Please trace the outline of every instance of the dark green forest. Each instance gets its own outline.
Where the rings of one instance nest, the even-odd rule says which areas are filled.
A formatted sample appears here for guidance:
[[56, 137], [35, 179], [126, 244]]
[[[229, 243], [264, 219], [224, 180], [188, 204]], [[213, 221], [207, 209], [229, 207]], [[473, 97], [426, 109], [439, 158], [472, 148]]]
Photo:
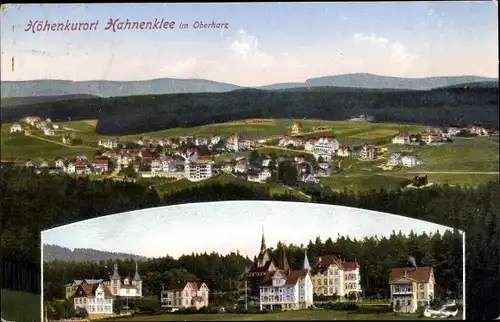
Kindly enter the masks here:
[[[14, 168], [2, 168], [1, 173], [1, 234], [2, 260], [21, 261], [40, 264], [40, 231], [62, 225], [109, 214], [156, 206], [207, 201], [238, 200], [294, 200], [293, 195], [270, 196], [265, 189], [235, 184], [202, 184], [194, 188], [173, 192], [160, 199], [156, 191], [145, 185], [112, 181], [93, 181], [86, 178], [73, 178], [65, 176], [35, 175], [30, 169]], [[497, 317], [499, 310], [499, 265], [500, 259], [499, 234], [500, 210], [499, 180], [474, 188], [442, 186], [404, 191], [372, 191], [368, 193], [361, 193], [321, 191], [313, 195], [312, 202], [356, 207], [392, 213], [454, 227], [466, 232], [466, 254], [467, 316], [471, 319], [490, 318]], [[432, 260], [439, 264], [446, 279], [459, 260], [451, 253], [458, 248], [452, 244], [459, 243], [457, 239], [444, 235], [441, 243], [433, 244], [436, 249], [432, 251], [432, 259], [427, 250], [434, 247], [421, 245], [421, 253], [414, 251], [419, 263]], [[358, 254], [362, 260], [364, 248], [358, 243], [351, 243], [351, 248], [337, 247], [332, 250], [348, 257]], [[168, 264], [161, 264], [161, 260], [141, 263], [141, 269], [147, 271], [151, 265], [158, 265], [158, 272], [169, 266], [168, 259], [162, 259]], [[390, 254], [391, 258], [400, 260], [414, 250], [412, 245], [399, 254]], [[188, 265], [182, 267], [192, 274], [206, 276]], [[367, 281], [374, 289], [378, 287], [374, 282]], [[214, 254], [206, 256], [221, 257]]]
[[450, 87], [424, 91], [392, 90], [328, 87], [303, 88], [271, 91], [251, 89], [220, 93], [199, 93], [79, 99], [23, 105], [12, 107], [2, 107], [2, 122], [11, 122], [26, 116], [33, 115], [50, 118], [54, 121], [62, 121], [84, 119], [98, 119], [97, 133], [107, 135], [119, 135], [149, 132], [179, 127], [189, 127], [255, 117], [295, 119], [308, 118], [331, 120], [343, 120], [359, 114], [368, 114], [374, 116], [377, 122], [393, 122], [418, 123], [440, 126], [459, 125], [467, 125], [475, 123], [496, 127], [499, 123], [499, 87]]

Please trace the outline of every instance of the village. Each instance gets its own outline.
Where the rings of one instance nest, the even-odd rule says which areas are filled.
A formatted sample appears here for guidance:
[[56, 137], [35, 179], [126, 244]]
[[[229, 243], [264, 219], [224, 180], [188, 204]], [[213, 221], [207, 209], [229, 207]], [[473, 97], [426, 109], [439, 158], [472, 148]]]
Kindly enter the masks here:
[[[311, 265], [306, 249], [300, 267], [292, 267], [288, 262], [285, 246], [273, 259], [262, 232], [260, 249], [251, 266], [246, 269], [244, 295], [234, 299], [234, 308], [241, 306], [246, 312], [250, 306], [261, 312], [300, 310], [316, 308], [327, 302], [358, 303], [363, 301], [363, 290], [361, 286], [360, 265], [357, 260], [346, 260], [332, 253], [319, 255]], [[115, 263], [112, 275], [99, 279], [75, 279], [65, 286], [66, 299], [73, 303], [75, 311], [81, 315], [92, 319], [131, 314], [132, 310], [129, 304], [144, 296], [143, 283], [136, 264], [134, 276], [120, 276], [119, 267]], [[411, 314], [428, 307], [434, 296], [435, 283], [434, 268], [430, 266], [419, 267], [414, 263], [409, 267], [393, 267], [388, 275], [390, 300], [390, 311]], [[163, 311], [172, 313], [184, 311], [194, 313], [207, 311], [208, 306], [217, 313], [225, 313], [226, 307], [214, 307], [210, 300], [212, 295], [208, 286], [210, 281], [196, 280], [179, 280], [162, 287], [161, 296], [157, 299]], [[456, 315], [456, 311], [442, 314]], [[119, 305], [115, 300], [120, 299]]]
[[[133, 180], [137, 178], [151, 178], [186, 179], [192, 181], [201, 181], [222, 173], [232, 174], [252, 182], [265, 183], [277, 173], [279, 164], [287, 161], [297, 168], [297, 181], [302, 182], [318, 183], [321, 177], [328, 177], [342, 170], [342, 160], [353, 159], [363, 162], [384, 160], [378, 167], [388, 172], [396, 168], [409, 168], [424, 164], [426, 160], [420, 160], [410, 152], [412, 146], [426, 146], [452, 144], [454, 137], [461, 134], [477, 136], [493, 136], [499, 133], [477, 126], [471, 126], [466, 128], [450, 127], [442, 129], [429, 127], [421, 133], [413, 133], [399, 132], [385, 144], [375, 144], [368, 142], [358, 145], [341, 144], [333, 135], [322, 135], [335, 130], [325, 126], [319, 126], [314, 129], [318, 135], [303, 135], [301, 122], [296, 121], [291, 124], [290, 131], [279, 138], [269, 139], [248, 139], [237, 133], [224, 137], [220, 135], [204, 136], [185, 136], [128, 140], [112, 138], [102, 138], [97, 141], [98, 152], [88, 158], [85, 153], [77, 153], [72, 157], [60, 157], [50, 160], [37, 161], [29, 160], [23, 164], [27, 167], [32, 167], [41, 172], [44, 168], [51, 174], [59, 174], [92, 175]], [[69, 128], [62, 128], [48, 119], [44, 120], [39, 117], [28, 117], [11, 125], [10, 135], [30, 135], [33, 130], [43, 131], [43, 136], [59, 140], [62, 145], [77, 146], [84, 142]], [[258, 154], [259, 149], [271, 149], [277, 153]], [[389, 151], [388, 144], [401, 147], [400, 151]]]

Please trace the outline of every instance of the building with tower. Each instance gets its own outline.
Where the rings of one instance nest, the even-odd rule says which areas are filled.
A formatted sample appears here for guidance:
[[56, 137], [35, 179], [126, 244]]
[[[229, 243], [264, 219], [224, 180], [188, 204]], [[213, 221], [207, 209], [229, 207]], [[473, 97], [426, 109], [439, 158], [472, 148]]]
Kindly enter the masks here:
[[113, 274], [108, 282], [110, 291], [113, 296], [128, 297], [142, 297], [142, 281], [138, 271], [138, 266], [136, 262], [135, 274], [133, 278], [131, 276], [121, 277], [118, 271], [118, 266], [119, 265], [115, 264]]
[[270, 310], [278, 309], [285, 310], [292, 310], [305, 309], [309, 307], [313, 304], [313, 286], [310, 271], [310, 265], [306, 251], [304, 255], [304, 261], [302, 267], [297, 269], [289, 267], [285, 246], [283, 246], [276, 257], [276, 261], [272, 258], [272, 254], [266, 246], [265, 242], [264, 233], [262, 233], [261, 246], [260, 251], [247, 275], [251, 290], [252, 296], [258, 297], [261, 311], [265, 309]]

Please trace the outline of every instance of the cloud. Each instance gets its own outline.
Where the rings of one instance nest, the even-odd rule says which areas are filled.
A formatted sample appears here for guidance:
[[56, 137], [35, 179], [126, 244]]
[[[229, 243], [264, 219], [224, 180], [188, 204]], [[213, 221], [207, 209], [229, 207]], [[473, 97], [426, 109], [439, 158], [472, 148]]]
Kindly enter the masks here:
[[392, 62], [402, 62], [407, 61], [414, 58], [414, 56], [408, 52], [403, 44], [397, 41], [393, 42], [384, 37], [378, 36], [373, 33], [369, 35], [365, 35], [364, 33], [359, 33], [352, 36], [355, 41], [367, 42], [388, 52]]
[[347, 17], [343, 15], [341, 15], [338, 17], [342, 20], [346, 21], [347, 19]]
[[230, 46], [230, 50], [231, 54], [237, 58], [242, 60], [247, 63], [251, 63], [259, 65], [262, 67], [271, 65], [274, 59], [273, 55], [267, 53], [261, 50], [259, 47], [258, 39], [256, 37], [249, 34], [244, 30], [240, 28], [237, 32]]
[[369, 34], [371, 35], [366, 35], [363, 33], [358, 33], [353, 36], [353, 38], [356, 40], [361, 41], [365, 41], [369, 42], [373, 44], [380, 45], [387, 45], [389, 40], [383, 37], [378, 37], [373, 33]]

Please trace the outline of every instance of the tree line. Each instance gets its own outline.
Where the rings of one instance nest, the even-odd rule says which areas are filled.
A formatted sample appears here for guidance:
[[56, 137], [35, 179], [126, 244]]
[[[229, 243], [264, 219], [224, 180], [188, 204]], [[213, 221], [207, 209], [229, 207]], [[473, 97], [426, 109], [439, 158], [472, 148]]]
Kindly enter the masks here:
[[[161, 198], [155, 190], [146, 185], [108, 180], [94, 181], [84, 178], [73, 178], [66, 176], [35, 175], [30, 169], [16, 168], [9, 169], [3, 168], [0, 172], [2, 185], [0, 203], [3, 214], [0, 218], [1, 232], [2, 260], [15, 260], [40, 264], [40, 231], [50, 228], [100, 216], [150, 207], [195, 202], [234, 200], [274, 200], [295, 201], [298, 197], [288, 193], [270, 196], [270, 192], [264, 188], [233, 183], [229, 184], [207, 183], [179, 191], [173, 191]], [[474, 188], [444, 186], [398, 191], [374, 190], [368, 193], [317, 191], [313, 194], [311, 202], [355, 207], [391, 213], [453, 227], [466, 232], [466, 259], [467, 313], [469, 318], [490, 318], [498, 316], [499, 292], [498, 284], [500, 255], [499, 239], [500, 206], [499, 180]]]
[[452, 87], [423, 91], [332, 88], [293, 89], [281, 91], [243, 90], [221, 93], [197, 93], [80, 99], [33, 104], [11, 107], [2, 107], [2, 120], [12, 122], [29, 115], [36, 115], [56, 121], [98, 119], [96, 130], [101, 135], [122, 135], [149, 132], [179, 127], [190, 127], [249, 118], [291, 118], [295, 119], [308, 118], [331, 120], [343, 120], [359, 114], [368, 114], [374, 116], [376, 121], [387, 122], [421, 123], [440, 126], [459, 125], [467, 125], [477, 123], [498, 127], [499, 102], [498, 87], [476, 87], [468, 88]]
[[[462, 291], [462, 235], [456, 230], [432, 234], [418, 234], [411, 232], [408, 236], [394, 232], [389, 236], [366, 237], [358, 240], [340, 236], [323, 241], [318, 237], [305, 245], [284, 244], [280, 242], [270, 251], [276, 262], [280, 262], [283, 247], [286, 246], [287, 261], [292, 268], [302, 268], [305, 249], [307, 251], [311, 266], [315, 263], [318, 257], [324, 254], [334, 254], [342, 259], [357, 260], [360, 266], [361, 286], [366, 297], [378, 297], [389, 298], [389, 273], [392, 268], [413, 266], [409, 261], [410, 257], [414, 258], [418, 266], [433, 266], [436, 282], [435, 297], [460, 298]], [[211, 253], [185, 255], [176, 260], [170, 257], [141, 260], [137, 262], [143, 281], [143, 293], [147, 296], [159, 297], [162, 287], [181, 280], [190, 280], [197, 279], [205, 282], [213, 294], [222, 293], [230, 293], [226, 299], [235, 301], [241, 296], [246, 268], [250, 267], [253, 261], [237, 252], [226, 255]], [[133, 276], [135, 269], [135, 262], [131, 260], [85, 261], [65, 261], [56, 260], [44, 263], [44, 299], [64, 298], [64, 285], [73, 280], [89, 278], [93, 279], [108, 278], [114, 263], [118, 263], [119, 270], [122, 276]], [[258, 241], [259, 235], [254, 239]]]

